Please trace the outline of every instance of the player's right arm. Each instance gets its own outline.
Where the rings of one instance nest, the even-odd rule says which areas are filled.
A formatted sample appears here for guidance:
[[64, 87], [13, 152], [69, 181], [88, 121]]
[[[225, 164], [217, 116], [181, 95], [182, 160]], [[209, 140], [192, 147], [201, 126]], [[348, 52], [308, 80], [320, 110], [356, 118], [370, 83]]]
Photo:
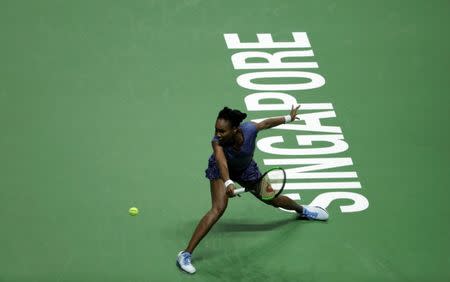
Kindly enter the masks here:
[[[217, 165], [219, 169], [221, 177], [224, 183], [228, 180], [230, 179], [229, 174], [229, 172], [226, 158], [222, 147], [218, 143], [213, 141], [212, 144], [213, 150]], [[234, 184], [230, 184], [226, 189], [226, 194], [230, 197], [234, 197], [234, 193], [233, 191], [235, 188]]]

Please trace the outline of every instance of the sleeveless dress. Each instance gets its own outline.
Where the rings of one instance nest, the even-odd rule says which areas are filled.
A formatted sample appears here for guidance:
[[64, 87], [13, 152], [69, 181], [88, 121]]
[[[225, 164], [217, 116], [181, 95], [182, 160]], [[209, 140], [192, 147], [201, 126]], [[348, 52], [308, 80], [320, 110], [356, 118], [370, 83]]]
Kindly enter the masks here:
[[[251, 122], [245, 122], [239, 126], [244, 137], [244, 141], [239, 152], [233, 149], [232, 146], [222, 146], [227, 162], [230, 178], [239, 183], [256, 183], [261, 176], [261, 174], [257, 165], [253, 158], [256, 142], [257, 132], [258, 132], [255, 124]], [[217, 165], [214, 154], [212, 154], [208, 161], [208, 167], [205, 171], [206, 178], [213, 180], [221, 178], [220, 171]], [[213, 136], [212, 142], [219, 142], [217, 136]]]

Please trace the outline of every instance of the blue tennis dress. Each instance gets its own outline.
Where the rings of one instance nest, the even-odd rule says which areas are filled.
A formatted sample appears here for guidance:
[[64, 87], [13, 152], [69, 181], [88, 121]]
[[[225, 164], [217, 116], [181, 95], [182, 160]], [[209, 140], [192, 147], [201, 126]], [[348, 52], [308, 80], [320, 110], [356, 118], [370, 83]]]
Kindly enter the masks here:
[[[255, 124], [251, 122], [246, 122], [239, 125], [244, 137], [244, 142], [241, 147], [239, 152], [238, 152], [230, 146], [223, 146], [223, 150], [226, 158], [230, 177], [233, 181], [240, 183], [248, 183], [255, 182], [260, 178], [261, 174], [257, 165], [253, 158], [256, 143], [257, 129]], [[220, 178], [220, 171], [217, 165], [214, 154], [212, 154], [208, 161], [208, 167], [205, 171], [205, 175], [208, 179], [213, 180]], [[213, 136], [212, 142], [219, 142], [217, 136]]]

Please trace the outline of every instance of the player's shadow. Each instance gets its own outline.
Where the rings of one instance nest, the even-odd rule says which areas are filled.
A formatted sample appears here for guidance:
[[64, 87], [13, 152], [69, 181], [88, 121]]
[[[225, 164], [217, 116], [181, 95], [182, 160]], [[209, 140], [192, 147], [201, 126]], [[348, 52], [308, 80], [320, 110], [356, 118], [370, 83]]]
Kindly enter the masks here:
[[295, 219], [290, 218], [274, 221], [263, 223], [249, 223], [235, 222], [230, 220], [226, 221], [219, 222], [214, 228], [214, 232], [259, 232], [272, 230], [281, 227], [285, 225], [294, 223]]

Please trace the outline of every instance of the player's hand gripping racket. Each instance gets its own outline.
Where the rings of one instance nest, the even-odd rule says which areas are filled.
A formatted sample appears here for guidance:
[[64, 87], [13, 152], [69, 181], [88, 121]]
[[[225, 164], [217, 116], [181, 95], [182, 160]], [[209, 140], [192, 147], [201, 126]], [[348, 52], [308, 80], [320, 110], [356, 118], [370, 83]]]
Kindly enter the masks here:
[[276, 167], [278, 168], [273, 168], [265, 172], [258, 181], [256, 185], [251, 189], [242, 188], [238, 188], [234, 190], [234, 194], [238, 195], [242, 193], [250, 191], [251, 192], [262, 200], [266, 201], [271, 200], [275, 198], [282, 193], [285, 186], [286, 180], [286, 173], [283, 168]]

